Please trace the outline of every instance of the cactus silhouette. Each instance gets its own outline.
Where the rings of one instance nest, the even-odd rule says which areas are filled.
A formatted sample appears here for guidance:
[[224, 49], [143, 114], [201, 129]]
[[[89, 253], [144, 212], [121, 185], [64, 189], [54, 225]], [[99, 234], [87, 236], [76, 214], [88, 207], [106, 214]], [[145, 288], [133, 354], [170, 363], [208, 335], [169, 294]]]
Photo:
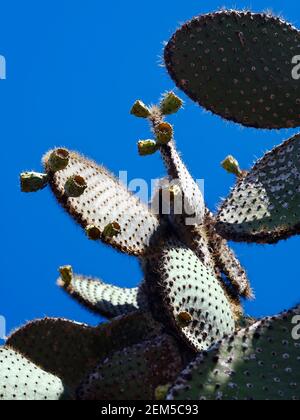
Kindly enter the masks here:
[[[292, 335], [294, 317], [299, 317], [299, 307], [272, 318], [251, 321], [243, 315], [242, 300], [254, 297], [247, 275], [227, 241], [271, 244], [300, 233], [300, 160], [299, 135], [293, 137], [266, 154], [248, 171], [242, 170], [233, 156], [228, 156], [222, 163], [223, 168], [236, 176], [236, 184], [215, 215], [210, 212], [197, 183], [189, 172], [176, 147], [174, 127], [166, 121], [166, 117], [179, 111], [184, 103], [174, 92], [166, 92], [157, 105], [149, 107], [139, 99], [132, 107], [131, 114], [150, 123], [152, 138], [138, 141], [138, 153], [144, 157], [159, 152], [166, 167], [167, 176], [159, 182], [150, 207], [141, 202], [104, 168], [76, 152], [61, 148], [50, 151], [43, 157], [44, 173], [28, 172], [21, 173], [21, 191], [28, 193], [50, 187], [58, 202], [84, 230], [88, 240], [101, 241], [128, 255], [138, 257], [144, 276], [140, 286], [132, 289], [116, 287], [101, 280], [74, 273], [71, 266], [60, 267], [59, 288], [88, 309], [111, 320], [96, 327], [91, 327], [62, 319], [47, 319], [33, 321], [12, 334], [0, 351], [0, 399], [141, 400], [245, 400], [300, 400], [300, 344]], [[297, 127], [300, 123], [299, 115], [300, 91], [291, 74], [291, 59], [300, 42], [299, 32], [290, 25], [270, 15], [229, 10], [197, 17], [182, 26], [173, 36], [165, 48], [166, 68], [180, 89], [202, 106], [226, 119], [248, 126], [269, 129]]]

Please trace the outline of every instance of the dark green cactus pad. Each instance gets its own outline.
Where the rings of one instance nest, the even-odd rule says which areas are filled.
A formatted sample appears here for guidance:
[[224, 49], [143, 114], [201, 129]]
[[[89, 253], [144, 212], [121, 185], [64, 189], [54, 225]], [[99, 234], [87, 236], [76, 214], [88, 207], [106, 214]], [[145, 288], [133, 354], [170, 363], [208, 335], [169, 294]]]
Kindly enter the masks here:
[[[146, 205], [143, 204], [135, 197], [115, 178], [104, 168], [74, 152], [69, 152], [69, 164], [65, 169], [55, 173], [49, 171], [49, 183], [57, 199], [67, 211], [84, 229], [92, 225], [99, 229], [103, 241], [111, 245], [121, 251], [133, 255], [141, 255], [150, 244], [152, 236], [158, 227], [158, 221], [155, 215], [150, 212]], [[87, 187], [80, 197], [69, 197], [65, 190], [66, 183], [70, 178], [78, 176], [86, 181]], [[120, 233], [111, 237], [103, 234], [108, 225], [116, 222], [120, 227]], [[44, 158], [44, 163], [47, 171], [49, 155], [51, 157], [51, 151]]]
[[98, 366], [82, 383], [77, 392], [77, 398], [81, 400], [154, 400], [156, 389], [160, 386], [172, 383], [183, 365], [178, 347], [174, 339], [167, 335], [163, 335], [152, 341], [147, 341], [113, 354], [105, 360], [101, 362]]
[[[171, 187], [175, 181], [175, 187], [178, 186], [181, 192], [180, 198], [182, 205], [179, 205], [180, 215], [185, 217], [185, 223], [189, 225], [197, 225], [202, 223], [204, 218], [205, 208], [204, 199], [199, 187], [190, 174], [187, 168], [176, 149], [175, 143], [172, 141], [166, 145], [162, 145], [160, 148], [161, 154], [165, 163], [171, 183]], [[173, 199], [176, 200], [176, 195]]]
[[174, 35], [167, 45], [165, 51], [165, 62], [169, 73], [179, 88], [200, 105], [226, 119], [251, 127], [269, 129], [292, 128], [300, 125], [300, 88], [299, 81], [292, 77], [293, 64], [291, 59], [299, 53], [300, 37], [299, 31], [279, 18], [264, 14], [254, 14], [249, 12], [229, 11], [221, 11], [216, 13], [200, 16], [195, 18], [181, 27]]
[[300, 341], [293, 337], [294, 317], [300, 315], [300, 306], [298, 308], [274, 318], [267, 318], [246, 329], [240, 331], [230, 338], [223, 340], [217, 348], [208, 353], [200, 354], [197, 358], [180, 376], [170, 392], [168, 398], [170, 400], [206, 400], [300, 400]]
[[253, 298], [254, 294], [249, 281], [246, 271], [225, 239], [218, 234], [215, 229], [215, 218], [208, 210], [207, 213], [205, 222], [209, 238], [209, 244], [213, 254], [216, 265], [222, 274], [226, 276], [230, 283], [236, 291], [237, 294], [247, 299]]
[[66, 284], [61, 278], [58, 280], [58, 284], [68, 295], [93, 312], [109, 319], [122, 315], [136, 311], [139, 309], [143, 310], [147, 310], [147, 299], [143, 291], [142, 285], [138, 288], [123, 288], [104, 283], [103, 281], [89, 277], [73, 274], [70, 284]]
[[[157, 317], [165, 316], [172, 327], [176, 329], [177, 333], [191, 348], [197, 351], [206, 350], [226, 335], [233, 334], [235, 327], [234, 317], [230, 303], [222, 286], [213, 273], [207, 269], [193, 251], [188, 248], [175, 238], [170, 238], [161, 248], [149, 255], [148, 260], [144, 267], [149, 290], [153, 293], [153, 297], [149, 299], [153, 306], [153, 314]], [[181, 321], [190, 317], [189, 322], [181, 322]]]
[[217, 219], [216, 230], [224, 237], [230, 240], [261, 243], [275, 243], [282, 239], [285, 239], [300, 232], [300, 191], [299, 187], [300, 171], [300, 135], [296, 135], [268, 153], [260, 160], [256, 164], [247, 176], [238, 181], [230, 196], [221, 206]]
[[124, 347], [135, 344], [143, 340], [159, 336], [164, 328], [152, 319], [148, 313], [137, 312], [115, 320], [110, 323], [94, 328], [61, 319], [46, 319], [30, 323], [13, 334], [7, 341], [7, 345], [26, 356], [29, 360], [61, 378], [67, 386], [73, 389], [78, 386], [84, 376], [88, 374], [99, 362], [99, 360], [106, 357], [113, 352], [120, 350]]
[[0, 350], [0, 401], [15, 400], [19, 401], [26, 400], [62, 400], [69, 399], [68, 392], [60, 379], [43, 370], [12, 349], [7, 347], [2, 347]]

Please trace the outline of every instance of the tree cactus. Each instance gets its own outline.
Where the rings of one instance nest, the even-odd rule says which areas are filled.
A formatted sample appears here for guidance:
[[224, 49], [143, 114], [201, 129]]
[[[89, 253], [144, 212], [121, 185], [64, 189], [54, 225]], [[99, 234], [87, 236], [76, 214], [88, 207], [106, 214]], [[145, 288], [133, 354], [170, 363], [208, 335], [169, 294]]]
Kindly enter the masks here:
[[[157, 106], [147, 106], [139, 99], [132, 107], [131, 114], [149, 121], [154, 138], [137, 142], [140, 156], [159, 152], [167, 170], [167, 177], [161, 180], [150, 207], [140, 201], [103, 167], [75, 152], [61, 148], [50, 151], [43, 157], [44, 173], [26, 172], [21, 175], [22, 192], [35, 192], [49, 186], [57, 200], [83, 229], [88, 239], [103, 242], [120, 251], [139, 258], [144, 277], [139, 287], [133, 289], [121, 288], [90, 277], [75, 274], [70, 266], [61, 267], [58, 285], [69, 295], [90, 310], [111, 320], [95, 328], [62, 319], [37, 320], [14, 332], [0, 350], [0, 399], [158, 400], [245, 399], [300, 399], [300, 381], [299, 372], [300, 344], [292, 333], [294, 319], [299, 317], [299, 307], [276, 317], [251, 321], [243, 316], [242, 301], [254, 296], [245, 270], [226, 240], [270, 244], [300, 233], [300, 193], [299, 134], [265, 155], [250, 171], [241, 170], [237, 161], [231, 155], [221, 163], [225, 170], [236, 175], [236, 185], [215, 216], [207, 208], [201, 190], [184, 163], [176, 147], [174, 128], [165, 118], [179, 111], [184, 103], [174, 92], [166, 92]], [[291, 58], [300, 41], [299, 32], [290, 25], [270, 15], [233, 11], [223, 11], [195, 18], [180, 28], [165, 47], [166, 67], [179, 88], [201, 105], [226, 119], [257, 128], [286, 128], [299, 126], [300, 90], [291, 76]]]

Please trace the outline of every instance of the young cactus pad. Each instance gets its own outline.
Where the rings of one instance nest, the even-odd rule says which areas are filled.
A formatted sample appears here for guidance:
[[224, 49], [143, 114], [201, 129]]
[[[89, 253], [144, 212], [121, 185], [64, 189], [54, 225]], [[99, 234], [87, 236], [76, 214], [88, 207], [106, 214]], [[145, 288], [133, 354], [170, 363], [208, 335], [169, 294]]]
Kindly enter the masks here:
[[294, 310], [276, 317], [263, 319], [249, 328], [241, 330], [235, 335], [222, 341], [217, 348], [207, 353], [200, 354], [190, 366], [182, 372], [168, 395], [168, 400], [300, 400], [300, 371], [299, 367], [300, 347], [300, 342], [292, 338], [293, 318], [300, 314], [300, 306]]
[[147, 299], [142, 286], [139, 288], [123, 288], [104, 283], [103, 281], [89, 277], [74, 274], [70, 282], [65, 283], [62, 277], [58, 281], [58, 285], [62, 287], [72, 298], [76, 300], [84, 306], [97, 314], [111, 319], [140, 309], [147, 310]]
[[300, 188], [299, 184], [300, 174], [300, 135], [296, 135], [271, 151], [258, 161], [248, 175], [238, 181], [229, 198], [222, 204], [218, 215], [216, 228], [220, 234], [230, 240], [250, 242], [275, 243], [300, 232]]
[[257, 128], [274, 129], [296, 127], [300, 125], [300, 91], [299, 80], [294, 79], [292, 73], [293, 68], [292, 59], [298, 54], [300, 41], [300, 32], [279, 18], [264, 14], [254, 14], [249, 12], [229, 11], [222, 11], [216, 13], [199, 16], [183, 25], [174, 35], [166, 46], [165, 53], [165, 62], [168, 70], [177, 85], [181, 89], [192, 99], [202, 106], [226, 119]]

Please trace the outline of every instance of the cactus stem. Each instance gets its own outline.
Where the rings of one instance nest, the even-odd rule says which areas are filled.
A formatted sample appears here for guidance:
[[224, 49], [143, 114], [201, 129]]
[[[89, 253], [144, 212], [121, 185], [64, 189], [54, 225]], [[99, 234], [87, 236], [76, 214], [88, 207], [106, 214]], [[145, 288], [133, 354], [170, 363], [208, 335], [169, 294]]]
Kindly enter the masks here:
[[46, 174], [34, 172], [25, 172], [20, 175], [20, 177], [21, 191], [27, 193], [36, 192], [43, 189], [47, 186], [48, 182], [48, 175]]
[[121, 229], [120, 225], [116, 222], [113, 222], [109, 224], [104, 228], [103, 235], [106, 239], [111, 238], [118, 235], [121, 231]]
[[87, 187], [87, 186], [86, 182], [84, 178], [78, 175], [74, 176], [73, 176], [68, 179], [65, 185], [65, 191], [68, 196], [77, 198], [81, 196], [85, 191]]
[[61, 276], [61, 280], [63, 281], [65, 287], [69, 287], [72, 281], [73, 277], [73, 271], [72, 266], [68, 265], [58, 268]]
[[62, 170], [63, 170], [68, 166], [69, 162], [70, 155], [68, 150], [61, 148], [60, 148], [53, 151], [50, 156], [47, 165], [48, 167], [51, 172], [56, 172]]
[[100, 230], [97, 226], [93, 225], [90, 225], [86, 227], [86, 233], [89, 239], [95, 241], [100, 240], [101, 238], [101, 234]]

